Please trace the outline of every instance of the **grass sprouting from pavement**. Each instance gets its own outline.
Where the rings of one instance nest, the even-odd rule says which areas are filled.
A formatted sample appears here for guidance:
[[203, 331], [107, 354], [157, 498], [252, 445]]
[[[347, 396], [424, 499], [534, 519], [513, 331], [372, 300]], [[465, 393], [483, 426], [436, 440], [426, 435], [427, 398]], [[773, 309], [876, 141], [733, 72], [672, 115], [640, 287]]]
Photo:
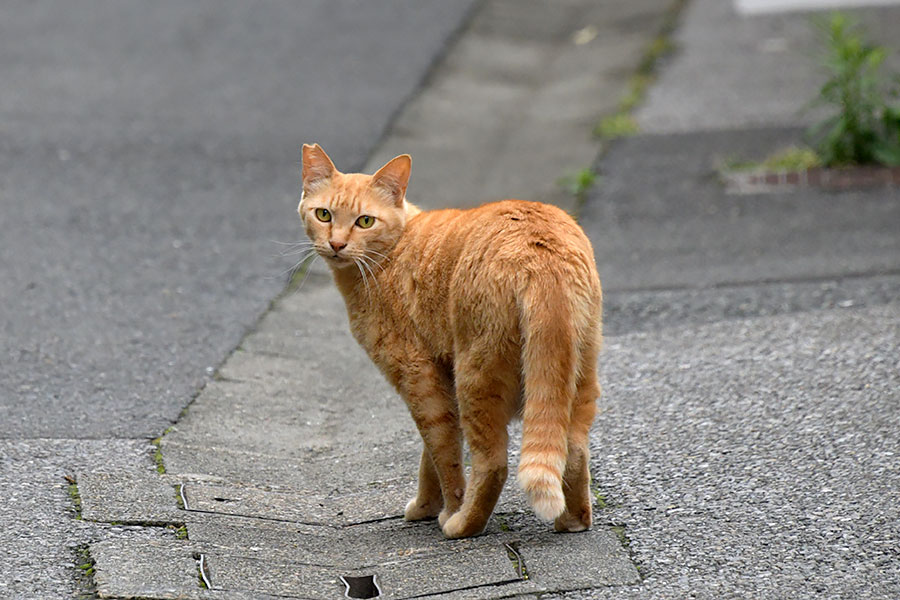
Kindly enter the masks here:
[[585, 200], [587, 193], [598, 181], [598, 175], [590, 168], [586, 167], [575, 172], [567, 174], [558, 180], [558, 184], [563, 187], [566, 191], [573, 195], [579, 205]]
[[77, 483], [76, 478], [72, 476], [66, 475], [65, 479], [67, 483], [67, 490], [73, 505], [73, 509], [75, 514], [75, 518], [82, 521], [82, 501]]
[[639, 127], [632, 114], [635, 108], [643, 101], [650, 85], [655, 81], [659, 64], [662, 58], [671, 53], [676, 48], [670, 38], [677, 25], [678, 18], [687, 0], [675, 0], [664, 17], [660, 31], [646, 48], [636, 71], [629, 79], [626, 91], [620, 99], [616, 112], [601, 119], [594, 130], [594, 134], [602, 140], [607, 142], [639, 133]]

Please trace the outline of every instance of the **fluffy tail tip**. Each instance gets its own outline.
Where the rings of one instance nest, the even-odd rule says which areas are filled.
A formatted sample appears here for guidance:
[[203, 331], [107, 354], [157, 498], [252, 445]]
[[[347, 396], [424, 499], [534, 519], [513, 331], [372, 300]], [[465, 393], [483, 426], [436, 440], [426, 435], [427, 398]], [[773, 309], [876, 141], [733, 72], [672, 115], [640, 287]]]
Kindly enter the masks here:
[[545, 471], [526, 468], [519, 471], [518, 480], [527, 497], [530, 504], [538, 517], [546, 521], [552, 521], [561, 515], [565, 509], [565, 499], [562, 489], [562, 483], [560, 477]]

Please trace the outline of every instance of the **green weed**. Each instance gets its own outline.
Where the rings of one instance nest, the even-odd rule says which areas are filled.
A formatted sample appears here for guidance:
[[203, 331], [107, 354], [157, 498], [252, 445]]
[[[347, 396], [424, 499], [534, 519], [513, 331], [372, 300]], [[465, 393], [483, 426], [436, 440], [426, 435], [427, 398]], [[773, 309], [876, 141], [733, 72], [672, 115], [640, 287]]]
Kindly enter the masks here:
[[732, 172], [761, 170], [777, 172], [782, 171], [802, 171], [822, 166], [824, 161], [812, 148], [792, 146], [776, 152], [761, 161], [754, 161], [732, 158], [723, 160], [719, 166], [720, 170], [724, 172]]
[[595, 135], [605, 141], [609, 141], [634, 135], [640, 131], [637, 122], [628, 110], [623, 110], [605, 117], [600, 121], [595, 129]]
[[624, 525], [611, 525], [610, 527], [619, 540], [620, 544], [626, 549], [630, 548], [631, 543], [630, 539], [626, 536], [626, 530]]
[[816, 24], [824, 38], [826, 49], [824, 65], [830, 75], [811, 106], [832, 106], [837, 112], [811, 128], [808, 132], [809, 141], [826, 166], [866, 164], [900, 165], [900, 105], [888, 103], [888, 98], [897, 98], [900, 93], [900, 79], [894, 76], [893, 81], [880, 75], [880, 70], [887, 55], [887, 48], [868, 43], [860, 26], [843, 14], [834, 12], [828, 20], [817, 20]]
[[89, 548], [86, 544], [78, 546], [75, 550], [75, 559], [74, 563], [76, 568], [75, 577], [77, 588], [74, 597], [78, 599], [88, 600], [97, 598], [96, 592], [96, 588], [93, 578], [95, 571], [95, 562], [90, 554]]
[[68, 484], [67, 489], [69, 495], [72, 502], [75, 514], [75, 518], [82, 521], [82, 501], [76, 479], [71, 476], [66, 476], [64, 477]]
[[598, 176], [591, 168], [583, 168], [581, 170], [568, 174], [561, 178], [557, 183], [574, 196], [581, 202], [589, 190], [597, 182]]

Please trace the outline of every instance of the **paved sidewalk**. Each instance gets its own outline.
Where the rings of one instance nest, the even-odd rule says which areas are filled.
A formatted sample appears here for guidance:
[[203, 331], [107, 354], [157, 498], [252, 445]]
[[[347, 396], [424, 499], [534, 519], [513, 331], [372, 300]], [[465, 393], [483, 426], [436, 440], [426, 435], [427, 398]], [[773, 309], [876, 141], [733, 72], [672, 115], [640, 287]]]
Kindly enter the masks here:
[[[339, 598], [344, 591], [338, 577], [376, 575], [384, 597], [400, 598], [445, 593], [461, 598], [525, 595], [639, 583], [639, 575], [615, 529], [600, 524], [591, 532], [571, 536], [557, 535], [535, 518], [514, 485], [508, 485], [484, 537], [446, 542], [434, 522], [409, 524], [399, 516], [413, 491], [421, 443], [404, 406], [349, 335], [343, 304], [328, 275], [315, 268], [301, 287], [278, 300], [160, 443], [165, 475], [140, 470], [81, 473], [78, 482], [85, 520], [143, 526], [144, 530], [185, 525], [186, 540], [174, 535], [132, 540], [119, 536], [91, 544], [89, 551], [96, 563], [94, 577], [100, 596], [154, 598]], [[423, 206], [466, 205], [506, 195], [555, 201], [573, 210], [573, 200], [556, 184], [561, 175], [591, 165], [600, 147], [590, 136], [594, 122], [615, 103], [671, 4], [668, 0], [626, 3], [579, 0], [532, 2], [528, 11], [510, 0], [487, 0], [419, 97], [410, 103], [369, 163], [370, 171], [398, 152], [413, 152], [414, 167], [410, 198]]]
[[[739, 17], [727, 2], [695, 0], [682, 17], [677, 47], [637, 117], [645, 133], [614, 145], [598, 164], [604, 181], [581, 208], [580, 219], [595, 246], [606, 292], [607, 349], [601, 362], [605, 392], [592, 438], [597, 527], [588, 534], [554, 535], [536, 520], [510, 484], [484, 537], [444, 542], [433, 523], [406, 524], [398, 517], [413, 488], [419, 442], [403, 406], [348, 335], [343, 306], [326, 273], [314, 269], [300, 290], [280, 299], [161, 442], [165, 476], [140, 470], [84, 473], [79, 481], [85, 519], [143, 525], [139, 542], [118, 536], [91, 545], [99, 592], [115, 597], [190, 598], [341, 597], [340, 575], [376, 575], [386, 598], [448, 593], [459, 599], [539, 594], [577, 598], [900, 598], [900, 476], [897, 440], [900, 422], [900, 197], [895, 189], [732, 197], [715, 178], [715, 161], [731, 154], [758, 156], [799, 138], [797, 108], [817, 90], [807, 15]], [[426, 206], [473, 203], [491, 196], [516, 194], [566, 203], [546, 184], [570, 161], [578, 169], [598, 151], [572, 130], [546, 146], [556, 152], [569, 134], [577, 153], [542, 159], [525, 128], [536, 113], [536, 131], [555, 136], [542, 108], [562, 88], [581, 100], [577, 64], [591, 64], [590, 73], [620, 91], [667, 3], [602, 3], [606, 11], [547, 1], [537, 26], [502, 1], [486, 3], [423, 93], [411, 103], [369, 163], [370, 170], [400, 150], [414, 152], [412, 199]], [[479, 101], [483, 80], [516, 70], [520, 52], [533, 52], [554, 75], [499, 84]], [[571, 35], [592, 25], [600, 29], [592, 58], [572, 47]], [[603, 44], [629, 30], [634, 53], [606, 53]], [[146, 534], [147, 525], [186, 524], [187, 538]], [[895, 8], [861, 13], [888, 30], [900, 17]], [[573, 99], [572, 123], [584, 124], [583, 105]], [[548, 34], [523, 51], [523, 40], [539, 29]], [[789, 63], [789, 86], [773, 70]]]

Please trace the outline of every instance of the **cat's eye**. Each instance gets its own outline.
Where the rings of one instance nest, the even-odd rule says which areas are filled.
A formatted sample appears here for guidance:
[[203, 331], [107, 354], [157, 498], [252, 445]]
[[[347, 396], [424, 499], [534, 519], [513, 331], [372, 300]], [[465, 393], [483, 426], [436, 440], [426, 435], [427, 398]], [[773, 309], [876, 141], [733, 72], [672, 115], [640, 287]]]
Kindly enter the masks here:
[[316, 208], [315, 211], [315, 215], [318, 220], [322, 222], [330, 222], [332, 218], [330, 211], [324, 208]]
[[361, 215], [356, 221], [356, 225], [362, 229], [366, 229], [370, 228], [374, 225], [375, 221], [375, 217], [367, 215]]

